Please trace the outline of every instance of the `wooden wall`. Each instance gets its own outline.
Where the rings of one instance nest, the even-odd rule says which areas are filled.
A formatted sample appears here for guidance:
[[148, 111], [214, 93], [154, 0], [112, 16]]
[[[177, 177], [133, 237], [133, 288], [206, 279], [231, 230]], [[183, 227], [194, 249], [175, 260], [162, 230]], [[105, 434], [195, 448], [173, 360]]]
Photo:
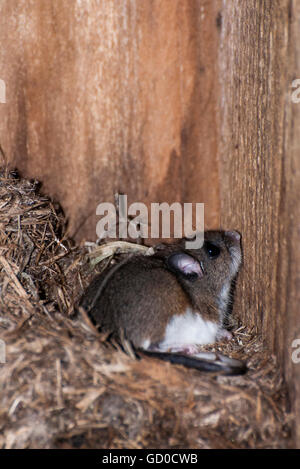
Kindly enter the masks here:
[[245, 266], [238, 286], [239, 312], [244, 322], [255, 327], [263, 336], [271, 352], [276, 353], [279, 364], [283, 366], [289, 387], [293, 412], [296, 416], [295, 427], [296, 441], [300, 447], [300, 364], [293, 364], [291, 359], [293, 339], [300, 339], [299, 293], [300, 289], [299, 269], [300, 213], [299, 209], [300, 179], [300, 105], [292, 102], [292, 81], [300, 75], [300, 8], [296, 1], [280, 0], [263, 2], [254, 0], [230, 1], [224, 2], [221, 46], [220, 73], [222, 90], [221, 95], [220, 169], [221, 221], [224, 225], [231, 224], [239, 229], [243, 234]]
[[[300, 206], [299, 202], [300, 194], [300, 103], [294, 103], [288, 100], [286, 117], [285, 144], [285, 155], [283, 168], [284, 176], [284, 203], [282, 207], [281, 231], [282, 235], [281, 271], [278, 280], [279, 289], [278, 300], [279, 307], [282, 312], [282, 327], [284, 331], [284, 341], [281, 346], [285, 352], [285, 373], [289, 386], [293, 412], [296, 416], [295, 429], [295, 442], [300, 449], [300, 363], [295, 363], [290, 359], [294, 350], [291, 345], [295, 339], [299, 341], [300, 337], [300, 313], [299, 309], [300, 301], [300, 250], [299, 246], [300, 238]], [[291, 4], [291, 20], [289, 52], [290, 76], [292, 80], [300, 78], [300, 3], [294, 0]]]
[[112, 201], [114, 192], [128, 193], [129, 201], [204, 202], [206, 227], [236, 228], [243, 233], [245, 266], [239, 282], [237, 312], [245, 323], [255, 327], [262, 335], [271, 353], [276, 353], [289, 385], [292, 407], [296, 414], [295, 441], [300, 447], [300, 366], [291, 362], [291, 342], [300, 337], [299, 292], [299, 196], [300, 106], [291, 102], [292, 80], [300, 76], [300, 8], [296, 0], [162, 0], [96, 0], [84, 1], [0, 0], [0, 78], [6, 82], [7, 104], [0, 104], [0, 142], [11, 165], [16, 166], [25, 176], [37, 178], [43, 182], [45, 191], [60, 201], [70, 219], [70, 232], [78, 239], [95, 239], [95, 206], [102, 201]]
[[280, 274], [280, 257], [283, 240], [280, 228], [285, 185], [284, 164], [286, 156], [284, 128], [285, 124], [286, 102], [291, 91], [288, 73], [288, 42], [289, 36], [288, 1], [262, 2], [254, 0], [245, 0], [238, 3], [233, 0], [226, 3], [223, 13], [222, 47], [221, 52], [222, 106], [219, 111], [223, 114], [220, 150], [221, 177], [221, 216], [224, 224], [231, 223], [243, 232], [245, 259], [248, 259], [243, 280], [243, 303], [241, 308], [245, 319], [264, 333], [272, 349], [277, 339], [282, 345], [283, 337], [281, 311], [278, 311], [278, 278]]
[[64, 0], [0, 0], [0, 42], [6, 46], [0, 49], [0, 69], [7, 86], [7, 105], [0, 108], [0, 131], [1, 143], [9, 159], [23, 174], [43, 181], [45, 191], [60, 200], [69, 218], [71, 234], [76, 234], [76, 239], [96, 239], [96, 204], [105, 201], [113, 201], [113, 194], [119, 191], [128, 194], [129, 201], [206, 202], [206, 226], [218, 225], [219, 221], [219, 198], [217, 152], [217, 126], [216, 117], [218, 93], [216, 62], [220, 32], [217, 24], [218, 2], [205, 1], [157, 0], [92, 0], [88, 1]]

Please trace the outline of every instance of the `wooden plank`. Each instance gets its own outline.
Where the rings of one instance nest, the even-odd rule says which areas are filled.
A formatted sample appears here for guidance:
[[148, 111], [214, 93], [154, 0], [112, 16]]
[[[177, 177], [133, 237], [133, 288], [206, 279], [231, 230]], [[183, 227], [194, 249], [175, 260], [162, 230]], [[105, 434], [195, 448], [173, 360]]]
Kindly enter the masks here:
[[25, 176], [42, 180], [45, 191], [61, 202], [70, 220], [70, 232], [80, 239], [84, 238], [95, 239], [96, 216], [95, 212], [98, 202], [113, 201], [113, 194], [118, 191], [128, 194], [129, 202], [142, 201], [148, 203], [158, 201], [206, 202], [206, 226], [216, 226], [219, 222], [219, 208], [216, 119], [216, 84], [215, 69], [219, 31], [216, 19], [219, 1], [196, 0], [154, 0], [150, 2], [103, 0], [87, 2], [54, 0], [47, 2], [32, 0], [2, 0], [0, 7], [0, 70], [7, 87], [7, 104], [0, 106], [0, 141], [12, 166], [18, 167]]
[[223, 12], [221, 63], [222, 90], [221, 117], [221, 138], [222, 142], [220, 146], [222, 222], [224, 226], [233, 226], [241, 231], [243, 239], [245, 266], [240, 285], [240, 310], [245, 321], [263, 333], [274, 351], [275, 336], [279, 332], [274, 319], [277, 306], [277, 283], [280, 240], [278, 229], [282, 194], [284, 148], [285, 106], [287, 83], [288, 13], [288, 1], [262, 2], [254, 0], [232, 1], [226, 2]]
[[300, 338], [299, 289], [299, 198], [300, 166], [299, 151], [300, 147], [299, 136], [300, 115], [299, 106], [291, 102], [292, 80], [300, 75], [299, 61], [300, 45], [299, 27], [300, 10], [295, 1], [280, 0], [261, 2], [257, 0], [244, 0], [237, 2], [228, 0], [224, 5], [222, 17], [222, 46], [220, 59], [222, 84], [222, 103], [220, 118], [222, 142], [220, 146], [221, 184], [221, 218], [223, 226], [234, 226], [242, 232], [245, 264], [240, 280], [237, 293], [239, 314], [244, 322], [256, 328], [262, 335], [271, 353], [276, 353], [279, 363], [283, 368], [290, 392], [292, 411], [295, 415], [295, 430], [292, 445], [300, 447], [300, 365], [293, 364], [291, 358], [293, 339]]
[[[292, 410], [295, 416], [295, 446], [300, 449], [300, 365], [298, 361], [300, 357], [300, 345], [292, 347], [295, 340], [300, 340], [300, 314], [299, 310], [300, 300], [300, 251], [299, 247], [300, 243], [300, 118], [300, 103], [289, 100], [286, 107], [286, 140], [284, 164], [284, 199], [283, 216], [281, 222], [282, 238], [285, 248], [282, 258], [282, 269], [278, 300], [283, 312], [283, 321], [281, 326], [284, 330], [285, 373], [289, 387]], [[294, 0], [291, 3], [291, 21], [289, 58], [290, 66], [290, 93], [295, 91], [291, 86], [293, 81], [300, 78], [300, 3]], [[296, 361], [292, 359], [292, 353], [296, 353]]]

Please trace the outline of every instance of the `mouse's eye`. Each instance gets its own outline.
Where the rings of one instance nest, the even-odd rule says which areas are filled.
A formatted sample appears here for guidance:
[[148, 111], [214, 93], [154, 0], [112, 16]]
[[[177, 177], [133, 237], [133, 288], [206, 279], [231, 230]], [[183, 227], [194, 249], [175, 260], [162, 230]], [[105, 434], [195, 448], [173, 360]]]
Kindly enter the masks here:
[[221, 251], [219, 247], [209, 242], [205, 242], [204, 247], [205, 250], [210, 258], [213, 259], [217, 258], [220, 254]]

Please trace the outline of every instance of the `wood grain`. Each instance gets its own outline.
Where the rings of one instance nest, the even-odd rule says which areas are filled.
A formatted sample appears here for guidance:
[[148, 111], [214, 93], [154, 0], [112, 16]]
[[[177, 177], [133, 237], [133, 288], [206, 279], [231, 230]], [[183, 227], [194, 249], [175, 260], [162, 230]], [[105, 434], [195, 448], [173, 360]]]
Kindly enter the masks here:
[[206, 202], [206, 226], [216, 226], [219, 222], [219, 208], [216, 113], [216, 77], [215, 70], [219, 29], [216, 22], [219, 2], [204, 0], [126, 1], [94, 0], [87, 2], [75, 0], [43, 2], [36, 0], [2, 0], [0, 7], [0, 41], [5, 45], [0, 52], [0, 69], [7, 86], [7, 105], [0, 105], [0, 142], [11, 164], [17, 167], [25, 176], [42, 180], [45, 191], [60, 201], [70, 221], [70, 232], [78, 239], [96, 239], [96, 206], [102, 201], [113, 201], [113, 196], [117, 191], [128, 194], [128, 201], [159, 202]]
[[222, 224], [236, 227], [243, 235], [245, 266], [241, 286], [242, 291], [240, 307], [244, 321], [258, 328], [268, 340], [270, 347], [274, 349], [275, 338], [280, 332], [276, 326], [277, 296], [279, 251], [281, 244], [279, 229], [283, 189], [283, 162], [286, 155], [284, 151], [285, 105], [289, 89], [286, 57], [288, 48], [288, 1], [262, 2], [254, 0], [237, 2], [229, 0], [223, 10], [223, 21], [221, 55], [220, 59], [222, 70], [220, 74], [222, 91], [220, 160], [221, 164], [221, 215]]
[[[295, 416], [295, 445], [300, 449], [300, 363], [293, 363], [292, 354], [296, 349], [292, 346], [294, 340], [300, 339], [300, 267], [300, 205], [299, 201], [300, 195], [300, 104], [288, 100], [286, 107], [286, 130], [285, 155], [283, 168], [284, 176], [284, 195], [283, 216], [281, 220], [281, 237], [284, 249], [281, 258], [281, 269], [278, 279], [278, 303], [282, 311], [282, 323], [277, 325], [282, 329], [283, 341], [277, 345], [283, 350], [285, 361], [285, 375], [289, 386], [292, 411]], [[300, 3], [294, 0], [291, 3], [291, 17], [289, 57], [290, 71], [290, 83], [296, 78], [300, 78]], [[290, 88], [290, 93], [295, 90]]]
[[294, 338], [300, 338], [299, 291], [299, 233], [299, 197], [300, 169], [299, 148], [300, 105], [291, 102], [292, 80], [300, 75], [299, 62], [300, 58], [299, 35], [300, 10], [296, 3], [283, 0], [261, 2], [255, 0], [233, 1], [224, 2], [221, 55], [221, 130], [220, 159], [221, 189], [221, 220], [223, 225], [236, 227], [243, 234], [244, 266], [237, 292], [239, 314], [244, 322], [254, 327], [263, 337], [270, 351], [277, 354], [279, 365], [283, 367], [289, 388], [292, 410], [296, 417], [294, 439], [290, 444], [300, 447], [300, 364], [296, 365], [291, 362], [291, 345]]

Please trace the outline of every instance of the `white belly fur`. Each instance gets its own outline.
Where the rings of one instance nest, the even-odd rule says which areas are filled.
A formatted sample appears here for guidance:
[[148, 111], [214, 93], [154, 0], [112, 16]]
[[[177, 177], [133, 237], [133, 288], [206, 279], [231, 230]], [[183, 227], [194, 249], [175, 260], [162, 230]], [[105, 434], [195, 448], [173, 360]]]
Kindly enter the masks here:
[[220, 330], [220, 326], [217, 323], [203, 319], [199, 313], [195, 312], [188, 307], [185, 313], [186, 314], [173, 316], [166, 328], [164, 340], [159, 344], [159, 348], [161, 351], [165, 351], [171, 348], [175, 348], [186, 345], [202, 345], [216, 342], [216, 333]]

